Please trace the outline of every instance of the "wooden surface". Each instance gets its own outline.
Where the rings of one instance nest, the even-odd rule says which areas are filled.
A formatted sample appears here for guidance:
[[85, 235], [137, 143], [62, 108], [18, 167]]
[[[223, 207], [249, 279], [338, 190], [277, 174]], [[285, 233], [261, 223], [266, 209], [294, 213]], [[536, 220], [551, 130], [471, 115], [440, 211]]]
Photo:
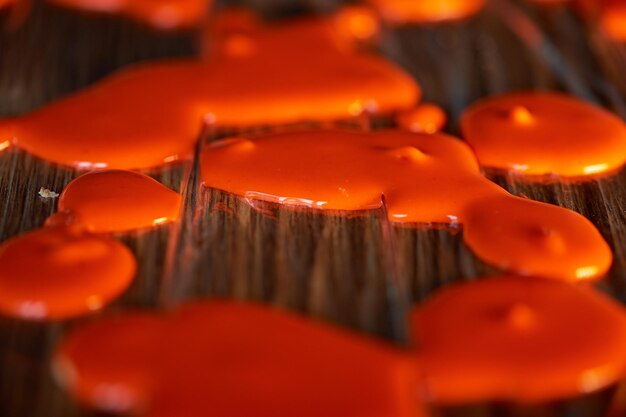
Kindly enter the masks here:
[[[140, 262], [139, 276], [128, 292], [99, 316], [133, 307], [157, 309], [173, 306], [189, 298], [217, 296], [259, 300], [402, 343], [407, 343], [404, 318], [408, 309], [445, 284], [499, 272], [476, 259], [462, 242], [462, 230], [453, 230], [398, 227], [387, 220], [383, 209], [351, 216], [300, 209], [287, 209], [265, 203], [249, 204], [227, 193], [202, 188], [198, 183], [196, 161], [148, 173], [186, 196], [182, 221], [151, 231], [118, 236], [134, 250]], [[452, 120], [447, 130], [458, 134], [456, 121], [466, 105], [483, 96], [519, 89], [557, 89], [581, 96], [626, 116], [626, 47], [608, 41], [595, 28], [566, 8], [535, 9], [511, 0], [494, 0], [487, 10], [469, 22], [426, 28], [413, 27], [384, 31], [380, 51], [403, 66], [421, 82], [426, 100], [445, 106]], [[169, 56], [194, 55], [193, 33], [163, 35], [123, 20], [81, 15], [36, 4], [27, 22], [15, 32], [0, 32], [0, 116], [19, 114], [84, 86], [131, 62]], [[5, 318], [0, 318], [0, 416], [46, 417], [92, 415], [72, 402], [52, 381], [48, 359], [52, 348], [67, 329], [96, 318], [90, 317], [54, 324], [27, 323]], [[485, 173], [513, 193], [575, 209], [593, 221], [614, 249], [615, 262], [608, 278], [598, 286], [626, 303], [626, 171], [609, 178], [578, 183], [534, 184], [517, 175]], [[42, 186], [58, 192], [80, 172], [50, 164], [14, 150], [0, 154], [0, 236], [3, 240], [40, 226], [55, 209], [55, 200], [40, 198], [37, 193]], [[527, 409], [496, 404], [435, 412], [451, 415], [595, 416], [609, 401], [610, 390], [597, 396]], [[273, 16], [294, 12], [293, 2], [246, 2]], [[530, 23], [542, 36], [542, 43], [529, 44], [519, 22]], [[200, 133], [198, 146], [230, 133], [225, 131]], [[334, 2], [307, 2], [301, 7], [315, 10], [333, 10]], [[373, 127], [360, 119], [354, 128], [367, 129]]]

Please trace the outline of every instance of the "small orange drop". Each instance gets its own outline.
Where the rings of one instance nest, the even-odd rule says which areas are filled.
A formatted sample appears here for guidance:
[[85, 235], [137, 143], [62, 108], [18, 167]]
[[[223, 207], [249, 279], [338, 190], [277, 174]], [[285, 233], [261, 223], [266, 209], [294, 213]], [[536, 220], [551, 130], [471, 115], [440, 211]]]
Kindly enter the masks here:
[[73, 180], [65, 189], [59, 199], [58, 211], [68, 211], [77, 217], [78, 222], [92, 232], [121, 232], [150, 227], [174, 221], [178, 218], [181, 204], [181, 195], [164, 186], [150, 177], [139, 173], [130, 171], [113, 170], [88, 173]]
[[447, 121], [447, 116], [444, 110], [440, 107], [433, 104], [422, 104], [413, 109], [400, 112], [396, 118], [396, 121], [399, 127], [405, 130], [418, 133], [435, 133], [441, 131], [444, 127]]

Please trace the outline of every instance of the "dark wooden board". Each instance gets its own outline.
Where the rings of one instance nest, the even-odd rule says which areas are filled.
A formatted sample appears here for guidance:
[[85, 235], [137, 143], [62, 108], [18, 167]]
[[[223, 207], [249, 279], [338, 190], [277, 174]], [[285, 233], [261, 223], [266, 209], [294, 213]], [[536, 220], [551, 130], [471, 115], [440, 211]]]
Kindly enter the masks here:
[[[49, 352], [67, 329], [112, 312], [135, 307], [162, 309], [196, 297], [227, 297], [263, 301], [402, 344], [408, 342], [404, 318], [409, 308], [446, 284], [500, 272], [476, 259], [462, 242], [462, 231], [398, 227], [387, 220], [383, 209], [349, 215], [280, 207], [265, 203], [250, 204], [240, 198], [198, 185], [196, 161], [148, 173], [172, 188], [185, 193], [185, 214], [179, 222], [159, 229], [118, 236], [136, 252], [140, 265], [137, 280], [124, 296], [96, 316], [51, 324], [26, 323], [6, 318], [0, 319], [0, 416], [44, 417], [93, 415], [72, 402], [53, 382], [49, 367]], [[626, 47], [607, 40], [593, 27], [567, 8], [535, 9], [521, 1], [493, 0], [488, 9], [470, 21], [448, 25], [385, 29], [379, 51], [404, 67], [421, 82], [426, 100], [443, 105], [452, 119], [447, 130], [458, 135], [457, 118], [469, 103], [483, 96], [519, 89], [557, 89], [581, 96], [626, 116]], [[159, 34], [132, 22], [54, 9], [37, 1], [28, 21], [14, 33], [0, 32], [0, 116], [18, 115], [87, 85], [118, 68], [142, 60], [195, 54], [196, 47], [192, 33]], [[520, 176], [489, 172], [485, 174], [514, 194], [556, 204], [581, 212], [595, 223], [614, 249], [615, 262], [609, 276], [598, 287], [626, 303], [626, 170], [608, 178], [577, 183], [536, 184]], [[40, 226], [55, 209], [55, 201], [39, 197], [37, 193], [42, 186], [58, 192], [79, 173], [13, 150], [0, 154], [0, 236], [3, 240]], [[446, 415], [594, 416], [609, 400], [610, 390], [593, 397], [528, 409], [497, 404], [438, 411]], [[275, 17], [304, 9], [328, 11], [338, 6], [336, 1], [274, 2], [250, 0], [247, 4]], [[529, 44], [519, 24], [522, 20], [536, 28], [543, 37], [541, 44]], [[202, 143], [229, 132], [203, 133], [198, 140]], [[376, 127], [358, 122], [355, 128], [366, 129]]]

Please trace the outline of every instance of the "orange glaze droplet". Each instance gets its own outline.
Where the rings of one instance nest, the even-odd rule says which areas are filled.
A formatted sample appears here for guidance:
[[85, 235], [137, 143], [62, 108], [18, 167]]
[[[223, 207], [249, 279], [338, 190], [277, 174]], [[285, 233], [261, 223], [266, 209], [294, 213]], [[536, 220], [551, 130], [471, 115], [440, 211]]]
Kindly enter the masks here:
[[110, 238], [92, 235], [75, 226], [51, 226], [34, 231], [9, 240], [0, 246], [0, 311], [4, 314], [29, 320], [54, 320], [67, 318], [98, 310], [122, 293], [130, 284], [135, 274], [136, 263], [133, 255], [126, 246]]
[[136, 229], [147, 228], [173, 221], [178, 218], [181, 202], [181, 196], [150, 177], [136, 172], [128, 171], [113, 170], [88, 173], [73, 180], [65, 189], [61, 195], [58, 207], [59, 211], [68, 211], [76, 215], [82, 225], [92, 232], [121, 232]]
[[281, 417], [370, 417], [375, 416], [422, 417], [414, 393], [416, 381], [414, 367], [405, 355], [389, 346], [302, 318], [251, 304], [212, 301], [189, 304], [174, 312], [161, 316], [144, 313], [132, 313], [108, 319], [77, 330], [66, 339], [57, 350], [54, 360], [56, 378], [74, 395], [91, 407], [102, 410], [156, 417], [225, 416], [234, 417], [266, 416]]
[[447, 121], [447, 117], [445, 111], [440, 107], [433, 104], [426, 103], [418, 106], [416, 108], [404, 111], [398, 114], [396, 118], [396, 122], [399, 127], [405, 130], [418, 133], [435, 133], [441, 131], [444, 127]]
[[221, 126], [238, 127], [272, 124], [282, 124], [308, 120], [329, 121], [354, 117], [363, 112], [386, 113], [413, 107], [419, 99], [420, 89], [407, 74], [383, 58], [346, 52], [333, 42], [332, 24], [324, 20], [308, 20], [267, 28], [257, 28], [244, 39], [239, 39], [235, 54], [228, 53], [228, 37], [220, 39], [214, 58], [207, 61], [193, 60], [176, 60], [135, 66], [65, 99], [60, 100], [22, 117], [0, 120], [0, 143], [13, 143], [32, 154], [50, 161], [82, 168], [136, 169], [153, 167], [179, 159], [191, 159], [203, 119]]
[[482, 166], [499, 169], [516, 171], [529, 175], [547, 175], [554, 174], [565, 177], [583, 176], [616, 170], [626, 162], [626, 124], [616, 116], [603, 109], [574, 98], [554, 93], [540, 92], [523, 92], [510, 94], [481, 101], [469, 108], [462, 117], [461, 127], [466, 140], [473, 147]]
[[79, 9], [84, 11], [111, 14], [119, 14], [149, 25], [161, 30], [186, 29], [200, 26], [205, 19], [211, 5], [212, 0], [46, 0], [51, 3], [63, 7]]
[[591, 288], [536, 278], [508, 276], [501, 276], [453, 286], [443, 290], [412, 313], [411, 327], [430, 400], [440, 404], [467, 404], [501, 400], [526, 403], [545, 402], [571, 397], [601, 389], [622, 379], [626, 374], [626, 315], [619, 305]]
[[[494, 196], [489, 199], [480, 201], [469, 207], [466, 213], [464, 232], [464, 240], [476, 255], [484, 259], [494, 258], [491, 263], [503, 269], [513, 270], [521, 274], [548, 277], [560, 277], [564, 280], [577, 281], [584, 281], [604, 276], [608, 271], [612, 262], [612, 251], [596, 228], [587, 219], [573, 211], [560, 209], [556, 206], [515, 197], [505, 198]], [[498, 261], [493, 257], [497, 254]], [[551, 262], [546, 262], [547, 257]]]
[[400, 131], [384, 131], [372, 133], [359, 133], [344, 131], [312, 131], [261, 136], [254, 139], [234, 138], [213, 142], [201, 154], [201, 170], [205, 186], [227, 191], [246, 198], [323, 209], [348, 210], [367, 210], [381, 207], [384, 194], [389, 218], [394, 222], [451, 225], [466, 224], [465, 241], [482, 259], [501, 268], [523, 274], [544, 276], [569, 281], [599, 279], [613, 262], [610, 249], [593, 225], [583, 217], [569, 210], [515, 197], [480, 175], [480, 170], [468, 145], [443, 134], [417, 134]]
[[389, 22], [397, 24], [422, 23], [436, 23], [445, 21], [458, 20], [472, 16], [481, 10], [484, 6], [485, 0], [380, 0], [368, 0], [372, 5], [377, 8], [383, 19]]

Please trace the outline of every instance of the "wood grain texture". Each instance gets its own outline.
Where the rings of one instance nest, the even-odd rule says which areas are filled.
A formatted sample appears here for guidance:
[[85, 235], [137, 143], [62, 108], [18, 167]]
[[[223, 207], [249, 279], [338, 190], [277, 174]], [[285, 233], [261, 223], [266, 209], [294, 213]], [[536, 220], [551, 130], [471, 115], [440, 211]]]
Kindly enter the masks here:
[[[101, 316], [135, 307], [162, 309], [196, 297], [226, 297], [259, 300], [397, 342], [408, 343], [405, 322], [406, 311], [446, 284], [500, 272], [476, 259], [462, 242], [462, 230], [411, 228], [390, 224], [383, 209], [362, 213], [324, 213], [244, 200], [220, 191], [203, 188], [199, 182], [197, 161], [147, 173], [185, 195], [185, 210], [180, 221], [158, 229], [117, 236], [134, 250], [140, 265], [137, 280], [124, 296], [96, 316], [51, 324], [35, 324], [0, 318], [0, 416], [39, 417], [94, 415], [75, 404], [53, 382], [48, 364], [51, 350], [66, 330]], [[603, 105], [626, 117], [626, 47], [607, 41], [598, 30], [566, 8], [536, 9], [521, 1], [493, 0], [487, 10], [468, 22], [432, 27], [411, 27], [385, 30], [379, 51], [404, 67], [422, 83], [426, 100], [442, 105], [450, 114], [449, 132], [458, 134], [457, 118], [467, 105], [483, 96], [519, 89], [560, 89]], [[27, 23], [14, 33], [0, 32], [0, 116], [20, 114], [89, 84], [116, 69], [141, 60], [193, 54], [196, 49], [192, 34], [159, 34], [128, 21], [80, 14], [48, 7], [38, 1]], [[577, 210], [594, 222], [615, 251], [615, 264], [600, 288], [626, 303], [626, 170], [608, 178], [577, 183], [536, 184], [513, 174], [490, 172], [486, 175], [513, 193]], [[36, 192], [43, 186], [58, 192], [80, 172], [48, 163], [15, 150], [0, 154], [0, 236], [3, 240], [40, 226], [55, 209], [56, 201], [39, 197]], [[596, 416], [608, 404], [612, 389], [586, 398], [529, 408], [499, 404], [478, 405], [454, 409], [434, 410], [436, 415], [471, 416]], [[252, 0], [243, 2], [275, 17], [307, 9], [327, 11], [337, 7], [337, 1], [288, 2]], [[524, 18], [542, 34], [542, 43], [530, 44], [516, 25]], [[209, 140], [239, 132], [226, 130], [199, 134], [199, 149]], [[349, 123], [355, 129], [369, 129], [390, 124], [388, 120], [369, 123], [359, 120]], [[247, 134], [266, 132], [268, 127], [258, 127]]]

